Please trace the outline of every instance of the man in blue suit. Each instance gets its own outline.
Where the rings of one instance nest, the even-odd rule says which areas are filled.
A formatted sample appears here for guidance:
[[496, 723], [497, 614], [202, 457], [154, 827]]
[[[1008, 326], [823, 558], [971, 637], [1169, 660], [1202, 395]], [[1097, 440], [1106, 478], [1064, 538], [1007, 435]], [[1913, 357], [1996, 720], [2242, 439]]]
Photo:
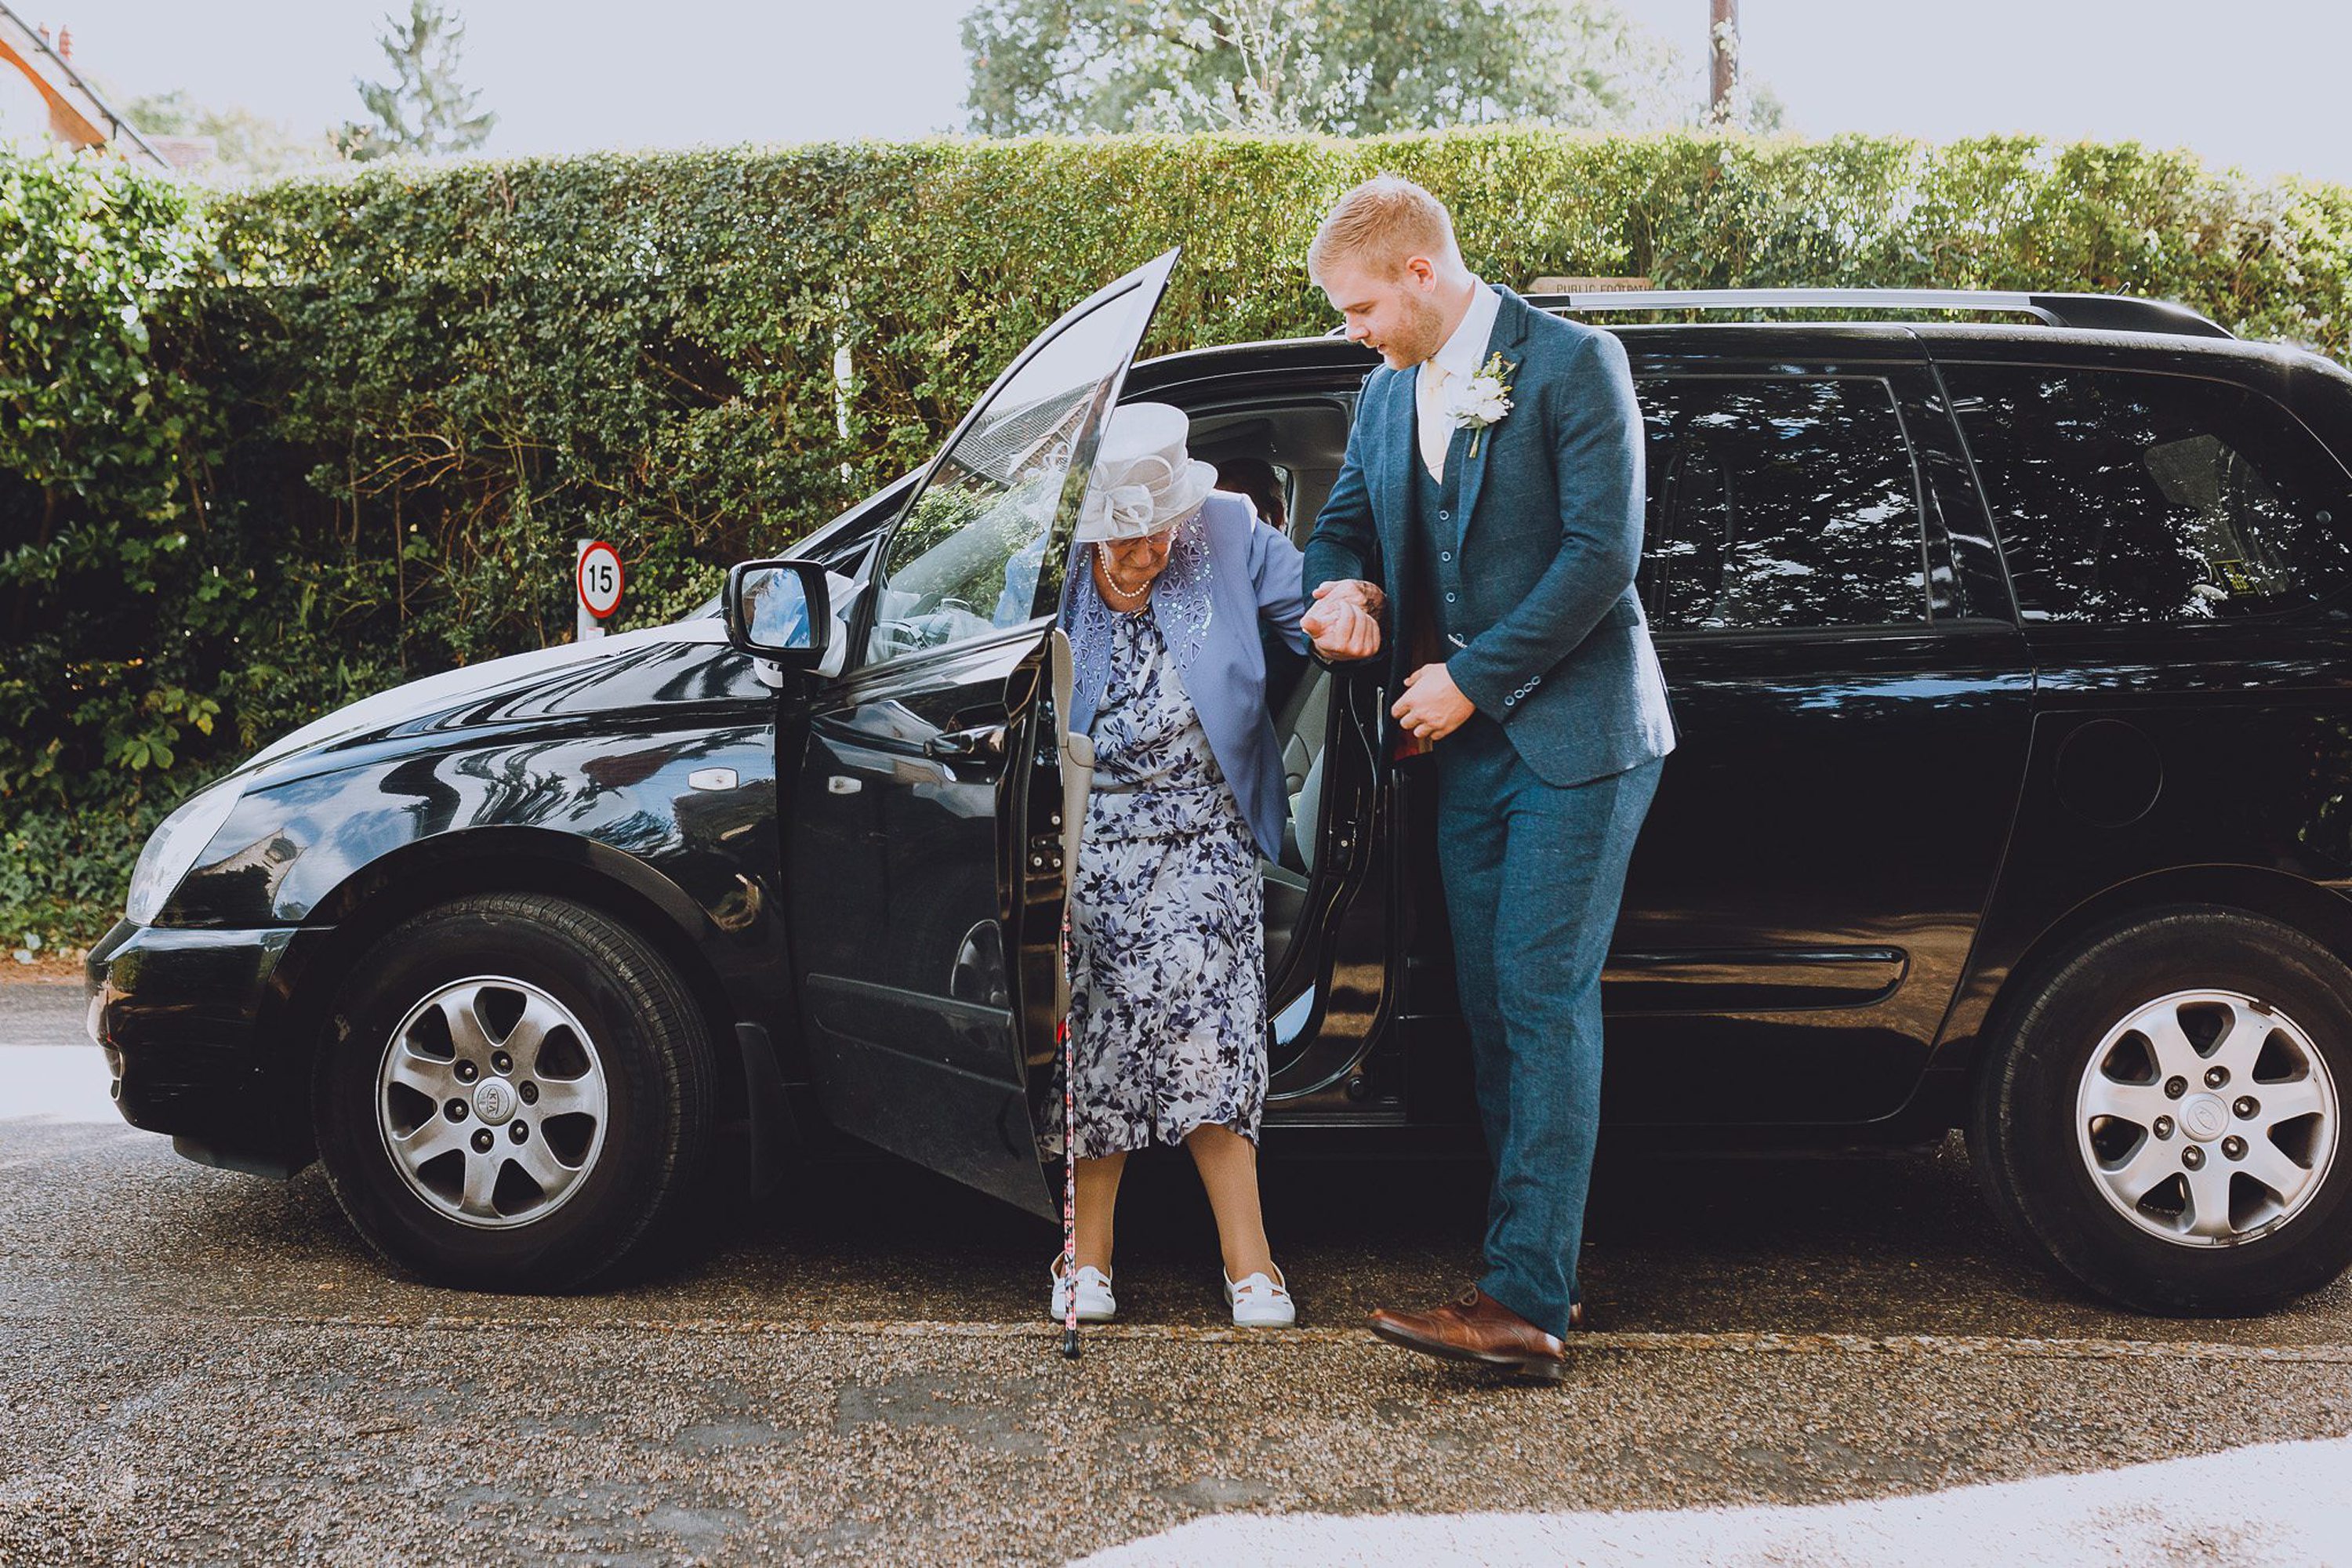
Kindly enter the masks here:
[[1309, 273], [1346, 320], [1349, 337], [1380, 350], [1385, 363], [1366, 380], [1341, 472], [1306, 552], [1304, 577], [1317, 599], [1304, 626], [1327, 662], [1386, 656], [1398, 752], [1433, 751], [1441, 862], [1480, 1114], [1492, 1164], [1485, 1276], [1461, 1297], [1427, 1310], [1376, 1310], [1373, 1331], [1413, 1349], [1553, 1379], [1564, 1373], [1563, 1336], [1582, 1321], [1574, 1276], [1596, 1136], [1602, 1049], [1600, 984], [1632, 851], [1675, 734], [1663, 679], [1634, 587], [1643, 528], [1643, 435], [1624, 350], [1612, 334], [1536, 311], [1510, 289], [1483, 284], [1464, 266], [1444, 206], [1412, 182], [1383, 174], [1346, 194], [1325, 220], [1309, 251]]

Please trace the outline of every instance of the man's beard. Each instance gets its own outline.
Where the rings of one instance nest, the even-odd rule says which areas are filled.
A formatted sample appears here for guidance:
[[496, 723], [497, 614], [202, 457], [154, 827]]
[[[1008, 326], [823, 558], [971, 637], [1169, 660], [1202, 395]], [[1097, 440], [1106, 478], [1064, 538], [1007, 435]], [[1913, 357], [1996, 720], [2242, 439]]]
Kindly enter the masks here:
[[1407, 368], [1428, 359], [1444, 345], [1444, 310], [1433, 300], [1407, 293], [1402, 300], [1406, 319], [1404, 329], [1386, 339], [1384, 346], [1397, 368]]

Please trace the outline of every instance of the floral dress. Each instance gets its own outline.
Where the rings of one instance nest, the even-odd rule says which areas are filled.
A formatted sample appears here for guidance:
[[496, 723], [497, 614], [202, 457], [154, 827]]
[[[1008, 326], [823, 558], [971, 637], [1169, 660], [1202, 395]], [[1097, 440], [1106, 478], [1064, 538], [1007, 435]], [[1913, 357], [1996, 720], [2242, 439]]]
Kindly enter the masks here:
[[[1256, 1141], [1267, 1079], [1262, 896], [1254, 838], [1149, 610], [1113, 616], [1109, 678], [1092, 725], [1096, 768], [1071, 906], [1071, 1025], [1076, 1077], [1076, 1114], [1079, 1156], [1093, 1159], [1157, 1142], [1176, 1144], [1198, 1126], [1215, 1122]], [[1049, 1145], [1058, 1154], [1062, 1132], [1056, 1118]]]

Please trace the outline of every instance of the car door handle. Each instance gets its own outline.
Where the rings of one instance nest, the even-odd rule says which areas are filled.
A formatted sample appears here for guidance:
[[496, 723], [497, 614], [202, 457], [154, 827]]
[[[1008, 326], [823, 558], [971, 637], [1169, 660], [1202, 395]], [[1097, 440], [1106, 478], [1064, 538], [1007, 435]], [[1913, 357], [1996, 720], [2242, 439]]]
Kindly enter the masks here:
[[926, 756], [943, 761], [963, 761], [983, 756], [1002, 755], [1006, 730], [1000, 724], [944, 732], [927, 739], [923, 747]]

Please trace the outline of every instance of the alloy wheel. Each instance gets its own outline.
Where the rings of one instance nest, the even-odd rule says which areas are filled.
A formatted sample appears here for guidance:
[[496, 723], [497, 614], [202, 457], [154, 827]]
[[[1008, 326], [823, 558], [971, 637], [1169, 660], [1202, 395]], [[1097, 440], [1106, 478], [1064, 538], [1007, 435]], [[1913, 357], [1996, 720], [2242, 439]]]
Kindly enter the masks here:
[[595, 1044], [575, 1016], [543, 989], [509, 976], [475, 976], [443, 985], [411, 1007], [387, 1040], [377, 1075], [375, 1110], [384, 1149], [411, 1192], [442, 1215], [467, 1226], [500, 1229], [541, 1220], [577, 1192], [603, 1145], [608, 1116], [607, 1075]]
[[2270, 1233], [2293, 1219], [2322, 1188], [2341, 1136], [2338, 1094], [2322, 1056], [2302, 1026], [2259, 998], [2225, 989], [2173, 992], [2140, 1005], [2111, 1026], [2090, 1056], [2080, 1079], [2074, 1117], [2079, 1152], [2095, 1184], [2111, 1206], [2146, 1234], [2182, 1246], [2229, 1247]]

